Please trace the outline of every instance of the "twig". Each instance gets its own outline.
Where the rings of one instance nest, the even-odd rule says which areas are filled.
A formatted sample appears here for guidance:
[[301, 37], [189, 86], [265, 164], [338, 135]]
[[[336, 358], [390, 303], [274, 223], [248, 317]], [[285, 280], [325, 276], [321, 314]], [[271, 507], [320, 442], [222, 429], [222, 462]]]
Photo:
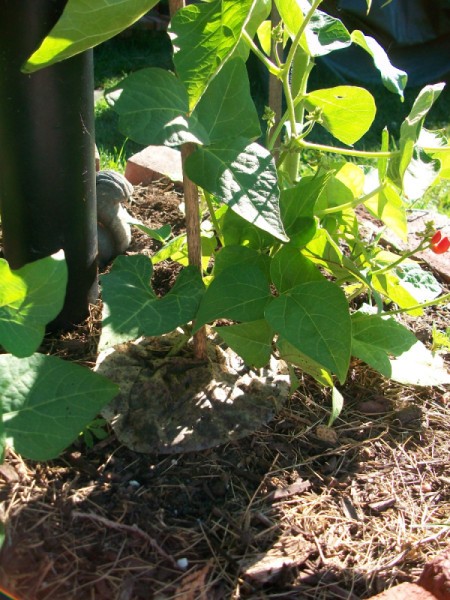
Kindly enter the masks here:
[[86, 513], [74, 510], [71, 514], [71, 518], [77, 518], [88, 519], [99, 523], [111, 529], [113, 529], [134, 534], [142, 538], [148, 542], [156, 552], [169, 561], [174, 568], [179, 569], [180, 568], [174, 558], [161, 548], [154, 538], [153, 538], [146, 532], [134, 525], [128, 525], [116, 522], [94, 513]]

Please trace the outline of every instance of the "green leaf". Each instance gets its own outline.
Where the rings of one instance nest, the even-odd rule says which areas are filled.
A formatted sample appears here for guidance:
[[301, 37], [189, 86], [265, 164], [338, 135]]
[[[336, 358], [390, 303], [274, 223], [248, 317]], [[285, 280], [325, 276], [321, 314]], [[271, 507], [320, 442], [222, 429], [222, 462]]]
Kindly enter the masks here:
[[411, 291], [412, 296], [420, 303], [428, 302], [439, 297], [442, 291], [442, 287], [432, 273], [423, 269], [420, 264], [414, 261], [409, 262], [405, 261], [395, 269], [395, 273], [401, 281], [404, 288]]
[[146, 145], [157, 145], [178, 146], [184, 143], [190, 142], [202, 144], [209, 143], [207, 133], [194, 117], [188, 117], [189, 107], [187, 94], [183, 83], [170, 72], [159, 68], [148, 68], [133, 73], [116, 87], [123, 90], [118, 98], [114, 102], [114, 108], [119, 116], [119, 127], [123, 134], [138, 143]]
[[298, 367], [306, 373], [312, 376], [317, 382], [326, 387], [333, 387], [333, 380], [331, 374], [321, 365], [300, 351], [286, 340], [281, 337], [279, 337], [277, 341], [277, 345], [281, 359], [290, 364], [296, 365]]
[[111, 38], [134, 23], [157, 4], [157, 0], [109, 0], [105, 3], [98, 0], [68, 0], [61, 17], [37, 50], [32, 55], [24, 65], [23, 72], [29, 73], [63, 60], [95, 46], [106, 40]]
[[401, 187], [405, 173], [414, 155], [414, 149], [416, 144], [420, 137], [424, 121], [426, 116], [446, 84], [443, 83], [433, 85], [429, 85], [422, 89], [415, 101], [409, 114], [403, 122], [400, 129], [400, 144], [399, 142], [400, 157], [391, 160], [388, 171], [389, 175], [393, 182], [397, 184]]
[[383, 84], [388, 90], [399, 95], [403, 101], [404, 96], [403, 92], [407, 84], [408, 77], [407, 73], [397, 68], [392, 65], [387, 54], [380, 44], [372, 36], [365, 36], [362, 31], [356, 30], [351, 33], [352, 41], [362, 48], [373, 58], [374, 64], [381, 76]]
[[281, 241], [288, 241], [281, 221], [279, 207], [279, 192], [276, 168], [273, 157], [267, 150], [257, 143], [248, 144], [247, 140], [240, 138], [203, 148], [199, 148], [186, 159], [185, 168], [188, 177], [198, 185], [214, 196], [220, 201], [226, 204], [243, 218], [271, 234]]
[[208, 323], [218, 318], [225, 318], [244, 322], [258, 320], [264, 318], [264, 310], [271, 299], [269, 284], [264, 274], [259, 268], [249, 264], [238, 264], [223, 271], [213, 280], [202, 298], [195, 322], [195, 330]]
[[314, 236], [316, 232], [316, 221], [314, 217], [314, 212], [318, 201], [323, 191], [329, 175], [322, 175], [320, 176], [303, 176], [299, 183], [290, 188], [282, 189], [280, 199], [280, 211], [283, 224], [292, 244], [298, 247], [306, 245]]
[[406, 207], [404, 202], [393, 185], [387, 183], [381, 191], [364, 202], [365, 206], [372, 215], [379, 219], [397, 235], [403, 240], [407, 241], [408, 232], [406, 211]]
[[0, 551], [5, 541], [6, 536], [6, 532], [4, 523], [2, 522], [0, 522]]
[[193, 117], [197, 119], [205, 129], [211, 143], [221, 142], [231, 138], [241, 137], [251, 140], [259, 137], [261, 133], [258, 115], [250, 93], [250, 86], [245, 63], [239, 58], [233, 58], [225, 64], [219, 73], [212, 81], [193, 112]]
[[267, 254], [262, 254], [251, 248], [239, 245], [233, 245], [231, 246], [226, 246], [219, 250], [215, 256], [214, 269], [214, 276], [216, 277], [223, 271], [228, 268], [244, 264], [253, 266], [259, 268], [266, 276], [269, 281], [271, 259]]
[[[372, 280], [372, 284], [374, 289], [384, 295], [388, 299], [397, 304], [401, 308], [408, 308], [417, 306], [418, 302], [416, 298], [412, 296], [410, 292], [405, 289], [397, 276], [392, 273], [383, 274], [373, 275]], [[408, 311], [408, 314], [414, 316], [419, 316], [424, 312], [419, 308]]]
[[157, 298], [150, 286], [150, 280], [152, 272], [152, 262], [142, 254], [133, 256], [119, 256], [114, 262], [110, 272], [101, 277], [103, 301], [104, 305], [103, 326], [100, 343], [102, 349], [128, 340], [135, 339], [141, 335], [152, 336], [161, 335], [189, 322], [195, 317], [204, 288], [198, 268], [188, 267], [180, 273], [173, 288], [163, 298]]
[[222, 338], [228, 346], [238, 354], [244, 360], [247, 365], [251, 365], [257, 368], [262, 368], [268, 364], [272, 350], [273, 331], [265, 319], [229, 326], [217, 327], [214, 329]]
[[238, 214], [232, 210], [227, 210], [223, 219], [221, 230], [224, 240], [225, 246], [243, 246], [263, 252], [270, 249], [274, 242], [274, 237], [246, 220]]
[[171, 226], [167, 224], [157, 229], [153, 229], [148, 227], [142, 223], [134, 219], [129, 221], [129, 223], [136, 227], [141, 231], [148, 235], [151, 238], [161, 242], [165, 242], [169, 238], [171, 234]]
[[10, 270], [9, 265], [4, 259], [0, 259], [0, 344], [9, 352], [19, 357], [29, 356], [38, 348], [45, 334], [45, 326], [58, 315], [63, 306], [65, 296], [67, 280], [67, 268], [63, 252], [61, 251], [52, 256], [44, 258], [28, 264], [17, 270]]
[[185, 233], [172, 239], [157, 252], [152, 256], [152, 264], [155, 265], [162, 261], [169, 259], [175, 260], [175, 255], [177, 259], [181, 256], [186, 258], [188, 258], [187, 242], [187, 238]]
[[390, 378], [392, 370], [389, 355], [398, 356], [412, 347], [417, 341], [416, 337], [407, 329], [393, 318], [382, 317], [379, 315], [370, 315], [357, 312], [352, 315], [352, 354], [365, 362], [386, 377]]
[[309, 112], [319, 108], [321, 119], [320, 124], [336, 138], [347, 145], [351, 145], [360, 139], [369, 129], [374, 119], [376, 112], [375, 102], [371, 94], [363, 88], [352, 86], [337, 86], [337, 87], [314, 91], [306, 95], [306, 105]]
[[294, 39], [304, 20], [303, 12], [300, 6], [300, 2], [297, 0], [274, 0], [285, 29], [287, 30], [291, 39]]
[[270, 303], [266, 310], [266, 318], [274, 329], [278, 333], [300, 351], [326, 369], [336, 374], [342, 383], [345, 379], [349, 365], [351, 344], [351, 323], [348, 306], [345, 296], [341, 289], [336, 285], [327, 281], [314, 281], [301, 284], [275, 299]]
[[0, 355], [0, 396], [2, 400], [2, 418], [7, 444], [26, 458], [42, 461], [56, 457], [74, 440], [78, 437], [79, 433], [118, 392], [118, 386], [101, 376], [80, 365], [66, 362], [56, 357], [39, 354], [34, 354], [27, 358], [21, 359], [8, 355]]
[[311, 281], [323, 281], [324, 277], [312, 261], [308, 259], [295, 247], [290, 244], [286, 244], [273, 257], [271, 263], [271, 278], [279, 293], [287, 292], [299, 284]]
[[169, 33], [174, 49], [174, 61], [177, 73], [186, 87], [189, 98], [189, 108], [193, 109], [201, 97], [211, 81], [217, 74], [225, 62], [229, 58], [239, 42], [243, 29], [251, 14], [253, 7], [257, 4], [257, 0], [241, 0], [237, 3], [233, 0], [206, 0], [180, 9], [174, 16], [169, 27]]
[[345, 48], [351, 45], [351, 35], [341, 21], [319, 10], [316, 10], [306, 28], [305, 35], [307, 48], [311, 56], [316, 57], [326, 55], [334, 51]]
[[412, 202], [423, 197], [426, 192], [433, 184], [436, 180], [440, 172], [441, 164], [439, 158], [433, 158], [427, 154], [420, 148], [414, 148], [412, 156], [403, 176], [403, 191], [408, 200]]
[[344, 403], [344, 399], [342, 395], [337, 388], [333, 385], [332, 392], [332, 408], [329, 419], [328, 423], [328, 427], [332, 427], [333, 423], [339, 416], [342, 411]]

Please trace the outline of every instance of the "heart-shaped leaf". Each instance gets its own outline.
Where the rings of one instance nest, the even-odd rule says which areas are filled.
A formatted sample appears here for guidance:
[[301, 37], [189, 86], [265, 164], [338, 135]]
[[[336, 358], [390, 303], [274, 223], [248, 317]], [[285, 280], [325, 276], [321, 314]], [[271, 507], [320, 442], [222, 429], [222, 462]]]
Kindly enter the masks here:
[[372, 95], [363, 88], [352, 86], [337, 86], [337, 87], [310, 92], [306, 97], [306, 105], [309, 110], [320, 109], [320, 124], [335, 137], [345, 144], [352, 145], [362, 137], [368, 130], [373, 122], [376, 112], [376, 106]]
[[54, 255], [32, 262], [17, 270], [11, 270], [8, 264], [4, 259], [0, 259], [0, 344], [9, 352], [19, 357], [29, 356], [38, 348], [45, 334], [45, 326], [58, 315], [62, 308], [65, 296], [67, 280], [67, 268], [63, 252], [61, 251]]
[[101, 278], [104, 307], [103, 326], [100, 343], [102, 349], [128, 340], [135, 339], [141, 335], [155, 336], [167, 333], [192, 320], [196, 313], [204, 288], [198, 268], [188, 267], [180, 273], [173, 288], [163, 298], [157, 298], [150, 286], [150, 280], [152, 272], [152, 262], [142, 254], [133, 256], [119, 256], [115, 261], [110, 272]]
[[273, 157], [267, 150], [257, 143], [248, 143], [247, 139], [238, 138], [198, 149], [188, 157], [185, 163], [185, 170], [190, 179], [228, 206], [246, 220], [283, 241], [288, 241], [280, 218], [279, 201], [279, 192], [276, 168]]
[[342, 383], [345, 379], [349, 365], [351, 345], [351, 322], [346, 299], [344, 294], [338, 286], [328, 281], [313, 281], [299, 285], [275, 299], [269, 304], [265, 312], [266, 318], [273, 329], [304, 354], [326, 369], [336, 374]]
[[119, 126], [122, 132], [136, 142], [147, 145], [157, 145], [178, 146], [184, 143], [210, 143], [207, 134], [195, 118], [188, 116], [189, 109], [187, 92], [182, 82], [170, 72], [159, 68], [148, 68], [133, 73], [117, 86], [122, 90], [119, 97], [114, 101], [114, 109], [119, 115]]
[[195, 330], [198, 330], [201, 326], [218, 318], [227, 318], [237, 321], [253, 321], [264, 318], [264, 310], [271, 298], [269, 284], [263, 272], [257, 267], [250, 264], [237, 264], [233, 267], [230, 267], [221, 272], [212, 282], [203, 296], [195, 321]]
[[118, 392], [118, 386], [104, 377], [74, 363], [66, 362], [56, 357], [33, 353], [31, 357], [19, 359], [10, 355], [0, 355], [0, 378], [1, 416], [6, 444], [27, 458], [41, 461], [55, 458], [78, 436], [80, 432]]

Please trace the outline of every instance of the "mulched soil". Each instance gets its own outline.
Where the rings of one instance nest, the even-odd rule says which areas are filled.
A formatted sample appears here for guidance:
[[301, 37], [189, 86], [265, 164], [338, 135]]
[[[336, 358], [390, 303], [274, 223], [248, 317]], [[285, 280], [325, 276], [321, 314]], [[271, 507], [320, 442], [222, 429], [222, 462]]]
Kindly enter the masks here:
[[[326, 428], [331, 402], [329, 394], [308, 377], [300, 374], [300, 387], [273, 421], [249, 437], [206, 451], [167, 456], [137, 454], [118, 444], [112, 432], [89, 448], [81, 438], [57, 460], [43, 463], [25, 461], [10, 450], [0, 470], [0, 518], [6, 522], [7, 539], [0, 554], [0, 582], [23, 600], [66, 600], [80, 598], [103, 600], [341, 599], [355, 600], [369, 597], [400, 582], [416, 580], [425, 562], [449, 545], [450, 481], [448, 466], [450, 451], [450, 393], [447, 388], [414, 388], [387, 381], [355, 361], [344, 389], [345, 407], [331, 432]], [[170, 221], [176, 234], [184, 228], [183, 214], [179, 211], [180, 195], [172, 185], [162, 182], [147, 188], [138, 188], [128, 209], [154, 229]], [[43, 350], [92, 366], [95, 362], [101, 306], [92, 307], [91, 317], [74, 331], [46, 340]], [[429, 344], [433, 321], [440, 327], [448, 326], [449, 309], [441, 306], [409, 324]], [[157, 265], [153, 282], [156, 290], [165, 291], [175, 279], [172, 263]], [[152, 254], [159, 245], [136, 230], [130, 251]]]

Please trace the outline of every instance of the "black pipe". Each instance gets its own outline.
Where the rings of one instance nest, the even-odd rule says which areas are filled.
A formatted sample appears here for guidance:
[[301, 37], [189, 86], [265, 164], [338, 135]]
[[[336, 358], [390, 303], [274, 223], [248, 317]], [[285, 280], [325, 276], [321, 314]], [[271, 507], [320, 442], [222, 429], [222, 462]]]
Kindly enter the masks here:
[[13, 269], [63, 249], [68, 263], [69, 278], [63, 310], [54, 322], [51, 328], [68, 328], [81, 321], [89, 314], [89, 303], [95, 303], [98, 294], [96, 257], [97, 251], [95, 189], [93, 74], [92, 50], [30, 75], [21, 73], [20, 68], [60, 17], [67, 0], [0, 0], [0, 207], [4, 257]]

